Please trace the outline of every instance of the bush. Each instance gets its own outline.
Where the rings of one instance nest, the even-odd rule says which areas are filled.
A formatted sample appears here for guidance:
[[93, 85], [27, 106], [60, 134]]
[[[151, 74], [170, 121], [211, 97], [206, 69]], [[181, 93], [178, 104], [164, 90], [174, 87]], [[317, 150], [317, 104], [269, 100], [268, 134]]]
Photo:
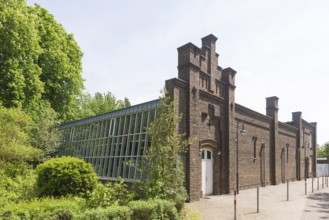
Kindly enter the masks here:
[[81, 215], [77, 216], [76, 220], [77, 219], [90, 220], [106, 220], [110, 219], [115, 220], [129, 220], [132, 213], [131, 209], [129, 207], [125, 206], [112, 206], [110, 207], [104, 208], [100, 208], [88, 210]]
[[71, 157], [63, 157], [59, 158], [54, 158], [49, 160], [42, 164], [37, 167], [37, 185], [38, 191], [40, 196], [60, 196], [71, 195], [86, 196], [87, 192], [93, 191], [96, 186], [97, 182], [97, 175], [93, 170], [92, 165], [80, 159]]
[[35, 162], [40, 160], [43, 155], [42, 151], [37, 149], [30, 146], [30, 139], [29, 134], [31, 130], [33, 122], [31, 118], [20, 109], [18, 108], [8, 108], [2, 107], [0, 102], [0, 153], [0, 161], [8, 162], [12, 163], [21, 162]]
[[33, 170], [29, 170], [25, 175], [16, 175], [15, 177], [11, 177], [6, 175], [1, 172], [0, 173], [0, 207], [10, 202], [17, 202], [25, 199], [29, 199], [35, 196], [35, 186], [36, 178], [35, 173]]
[[130, 202], [128, 205], [132, 210], [133, 212], [132, 219], [137, 220], [141, 220], [162, 219], [171, 219], [169, 220], [179, 219], [179, 216], [175, 207], [175, 203], [165, 200], [155, 199], [157, 200], [152, 200], [142, 201], [144, 200], [134, 201]]
[[0, 209], [0, 219], [33, 219], [38, 220], [49, 219], [64, 220], [68, 220], [73, 219], [73, 215], [77, 215], [81, 209], [81, 199], [77, 198], [62, 198], [58, 199], [50, 198], [45, 198], [41, 199], [37, 199], [26, 202], [8, 204]]
[[88, 193], [86, 204], [88, 208], [105, 207], [111, 206], [114, 205], [125, 205], [130, 201], [132, 200], [133, 196], [133, 194], [127, 190], [127, 186], [123, 181], [121, 178], [119, 181], [115, 182], [109, 182], [104, 185], [102, 183], [98, 183], [97, 186], [92, 192]]

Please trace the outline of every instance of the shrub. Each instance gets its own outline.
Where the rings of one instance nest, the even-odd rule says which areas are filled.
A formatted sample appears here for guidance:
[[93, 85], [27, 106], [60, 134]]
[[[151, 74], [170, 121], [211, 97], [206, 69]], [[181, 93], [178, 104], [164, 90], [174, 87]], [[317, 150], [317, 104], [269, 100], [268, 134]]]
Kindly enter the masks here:
[[157, 200], [152, 200], [142, 201], [144, 200], [134, 201], [131, 202], [127, 205], [132, 209], [133, 212], [132, 219], [141, 220], [162, 219], [171, 219], [169, 220], [179, 219], [179, 216], [175, 207], [175, 203], [165, 200], [155, 199]]
[[0, 207], [10, 202], [17, 202], [25, 199], [29, 199], [35, 196], [35, 186], [36, 178], [35, 173], [33, 170], [29, 170], [29, 172], [27, 172], [23, 175], [16, 175], [15, 177], [11, 177], [6, 175], [2, 172], [0, 170]]
[[40, 196], [58, 196], [73, 195], [86, 196], [87, 192], [92, 190], [96, 187], [97, 181], [97, 175], [93, 170], [92, 165], [80, 159], [71, 157], [63, 157], [59, 158], [54, 158], [49, 160], [42, 164], [37, 167], [37, 185], [38, 191]]
[[2, 107], [0, 102], [0, 153], [0, 161], [11, 162], [9, 163], [24, 162], [34, 162], [39, 161], [43, 154], [41, 150], [31, 147], [29, 139], [30, 139], [29, 134], [31, 130], [33, 122], [30, 117], [26, 114], [19, 108], [8, 108]]
[[114, 182], [109, 182], [104, 185], [102, 183], [98, 183], [97, 186], [92, 192], [88, 193], [87, 199], [86, 202], [87, 207], [91, 208], [102, 207], [106, 207], [114, 205], [125, 205], [130, 201], [132, 200], [133, 196], [133, 194], [127, 190], [127, 185], [124, 183], [122, 179], [118, 180], [120, 181]]
[[131, 209], [129, 207], [125, 206], [113, 206], [105, 208], [100, 208], [88, 210], [86, 211], [82, 214], [76, 217], [78, 218], [75, 219], [92, 220], [106, 220], [110, 219], [115, 220], [129, 220], [132, 213]]
[[38, 199], [18, 203], [14, 203], [8, 204], [0, 209], [0, 219], [33, 219], [38, 220], [49, 219], [64, 220], [68, 220], [73, 219], [73, 216], [78, 214], [81, 209], [81, 199], [77, 198], [62, 198], [58, 199], [52, 198], [44, 198]]

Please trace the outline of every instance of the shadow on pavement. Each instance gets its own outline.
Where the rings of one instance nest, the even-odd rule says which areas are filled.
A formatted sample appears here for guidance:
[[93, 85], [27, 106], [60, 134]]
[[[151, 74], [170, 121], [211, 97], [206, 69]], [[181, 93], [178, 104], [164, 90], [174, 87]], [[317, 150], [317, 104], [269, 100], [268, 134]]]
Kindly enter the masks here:
[[311, 207], [318, 208], [318, 212], [324, 213], [328, 213], [329, 215], [329, 193], [316, 193], [309, 196], [308, 199], [317, 201], [318, 202]]

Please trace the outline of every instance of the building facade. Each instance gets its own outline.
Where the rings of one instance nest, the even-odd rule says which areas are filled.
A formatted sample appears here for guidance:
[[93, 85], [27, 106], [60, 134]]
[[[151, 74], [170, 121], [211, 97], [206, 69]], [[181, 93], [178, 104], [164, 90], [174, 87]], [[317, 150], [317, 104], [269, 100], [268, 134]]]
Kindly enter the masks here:
[[[292, 121], [284, 123], [278, 120], [278, 98], [274, 96], [266, 98], [266, 115], [254, 111], [235, 102], [235, 83], [236, 71], [231, 68], [221, 68], [218, 64], [218, 55], [216, 51], [216, 43], [217, 39], [213, 34], [202, 38], [202, 46], [198, 47], [191, 43], [178, 48], [178, 77], [166, 81], [166, 88], [182, 117], [178, 130], [185, 133], [195, 140], [189, 147], [186, 155], [186, 185], [189, 195], [190, 201], [195, 201], [206, 195], [228, 193], [235, 189], [242, 189], [277, 184], [290, 180], [301, 180], [316, 174], [316, 123], [310, 123], [304, 120], [301, 112], [292, 112]], [[134, 167], [138, 166], [140, 157], [149, 145], [148, 136], [145, 128], [156, 118], [156, 106], [160, 100], [155, 100], [150, 102], [70, 123], [61, 126], [65, 134], [61, 146], [60, 154], [77, 156], [93, 164], [96, 171], [101, 179], [113, 180], [120, 176], [128, 182], [139, 178], [138, 170]], [[136, 166], [127, 166], [127, 161], [132, 161]]]

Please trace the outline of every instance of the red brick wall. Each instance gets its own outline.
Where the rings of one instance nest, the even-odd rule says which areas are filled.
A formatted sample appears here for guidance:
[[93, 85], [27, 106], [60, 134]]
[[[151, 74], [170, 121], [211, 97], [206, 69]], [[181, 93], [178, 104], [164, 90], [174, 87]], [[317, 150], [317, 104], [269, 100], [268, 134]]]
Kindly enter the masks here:
[[[278, 121], [278, 97], [267, 98], [266, 105], [266, 116], [235, 103], [235, 71], [230, 68], [223, 69], [218, 66], [218, 55], [216, 51], [216, 36], [210, 35], [202, 39], [202, 47], [200, 48], [191, 43], [178, 48], [178, 79], [167, 80], [166, 85], [169, 95], [173, 98], [178, 110], [182, 115], [182, 120], [177, 131], [185, 133], [194, 140], [187, 153], [187, 164], [186, 175], [187, 187], [191, 201], [199, 200], [202, 195], [201, 188], [201, 162], [200, 149], [205, 146], [212, 149], [214, 156], [213, 193], [218, 194], [228, 193], [235, 188], [235, 175], [234, 171], [235, 159], [235, 141], [238, 122], [241, 127], [244, 122], [247, 133], [239, 136], [238, 148], [239, 188], [243, 189], [262, 185], [277, 184], [283, 181], [297, 179], [299, 173], [303, 179], [305, 171], [305, 157], [315, 159], [316, 133], [316, 124], [311, 124], [303, 120], [300, 112], [293, 113], [293, 121], [287, 124]], [[313, 149], [301, 147], [307, 142], [312, 143]], [[315, 170], [315, 165], [309, 168], [309, 173]], [[295, 152], [301, 152], [303, 158], [298, 160], [299, 154]], [[265, 153], [261, 160], [261, 152]], [[283, 165], [285, 172], [282, 176]], [[220, 151], [220, 155], [216, 154]]]

